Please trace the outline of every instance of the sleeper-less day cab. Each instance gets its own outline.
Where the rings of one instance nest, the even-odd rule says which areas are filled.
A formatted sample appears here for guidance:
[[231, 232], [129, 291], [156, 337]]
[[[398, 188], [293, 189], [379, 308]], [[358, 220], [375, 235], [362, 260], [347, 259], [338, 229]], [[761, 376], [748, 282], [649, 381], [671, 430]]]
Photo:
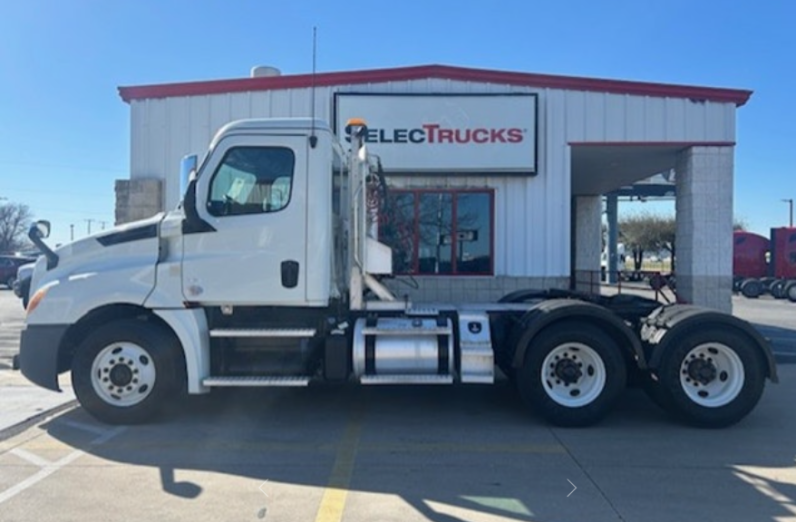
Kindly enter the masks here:
[[384, 282], [392, 273], [392, 251], [378, 240], [378, 215], [388, 198], [378, 159], [367, 154], [366, 141], [374, 138], [360, 119], [349, 122], [345, 151], [324, 121], [301, 118], [236, 121], [220, 129], [200, 165], [193, 156], [184, 160], [185, 198], [176, 210], [76, 241], [52, 251], [44, 243], [50, 224], [41, 221], [31, 228], [30, 238], [47, 253], [36, 262], [20, 355], [22, 373], [35, 384], [58, 391], [58, 375], [71, 370], [73, 387], [83, 408], [108, 423], [145, 422], [182, 389], [197, 395], [222, 386], [305, 386], [318, 381], [400, 384], [494, 383], [498, 367], [516, 386], [528, 406], [556, 425], [583, 426], [602, 420], [629, 381], [642, 383], [656, 402], [685, 421], [707, 427], [727, 426], [745, 417], [759, 401], [766, 378], [776, 382], [776, 368], [768, 344], [748, 323], [723, 313], [686, 305], [660, 306], [657, 302], [630, 296], [600, 297], [558, 290], [513, 292], [494, 304], [439, 303], [422, 307], [394, 296]]

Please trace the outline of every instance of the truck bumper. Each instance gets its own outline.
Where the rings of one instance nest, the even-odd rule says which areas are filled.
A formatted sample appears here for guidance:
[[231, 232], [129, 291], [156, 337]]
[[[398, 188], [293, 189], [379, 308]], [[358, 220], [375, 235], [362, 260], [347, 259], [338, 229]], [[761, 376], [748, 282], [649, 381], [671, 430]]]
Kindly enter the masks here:
[[21, 335], [19, 361], [22, 374], [32, 382], [42, 387], [56, 391], [61, 391], [58, 384], [59, 348], [69, 325], [27, 325]]

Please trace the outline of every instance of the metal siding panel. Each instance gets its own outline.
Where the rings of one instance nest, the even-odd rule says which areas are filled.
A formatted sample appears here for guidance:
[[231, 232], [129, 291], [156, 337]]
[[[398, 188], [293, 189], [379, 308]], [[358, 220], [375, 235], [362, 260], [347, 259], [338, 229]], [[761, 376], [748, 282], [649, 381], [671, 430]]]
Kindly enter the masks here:
[[661, 98], [654, 98], [650, 97], [646, 99], [646, 108], [645, 112], [646, 116], [644, 137], [646, 141], [664, 141], [666, 138], [666, 128], [665, 124], [666, 120], [665, 104], [665, 100]]
[[705, 133], [709, 141], [735, 141], [735, 131], [734, 118], [736, 107], [732, 104], [711, 102], [704, 103], [706, 129]]
[[736, 139], [736, 115], [737, 117], [736, 107], [732, 104], [724, 104], [724, 126], [725, 140], [734, 142]]
[[149, 124], [146, 137], [147, 145], [147, 151], [146, 172], [143, 174], [147, 177], [159, 177], [164, 171], [165, 157], [167, 110], [168, 101], [164, 99], [157, 100], [149, 100]]
[[241, 93], [230, 94], [230, 121], [248, 118], [252, 117], [251, 103], [252, 93], [246, 92]]
[[223, 95], [215, 95], [209, 96], [209, 126], [211, 135], [215, 135], [218, 130], [230, 121], [230, 94], [225, 94]]
[[252, 93], [251, 106], [251, 116], [259, 118], [266, 118], [270, 116], [270, 91], [260, 91]]
[[624, 141], [626, 138], [626, 124], [625, 120], [626, 108], [626, 96], [622, 95], [604, 95], [605, 104], [604, 141]]
[[291, 116], [290, 109], [290, 93], [289, 89], [284, 91], [271, 91], [271, 110], [270, 117], [278, 118], [281, 117], [287, 117]]
[[665, 131], [664, 135], [666, 141], [687, 141], [688, 137], [686, 115], [686, 108], [685, 106], [686, 100], [677, 98], [664, 98], [665, 114]]
[[580, 91], [565, 91], [566, 103], [566, 121], [567, 139], [570, 141], [583, 141], [587, 138], [585, 129], [587, 116], [586, 111], [586, 96], [584, 92]]
[[166, 163], [162, 174], [166, 181], [164, 189], [165, 209], [174, 208], [179, 201], [181, 196], [178, 178], [169, 179], [168, 172], [177, 172], [179, 163], [183, 157], [193, 152], [191, 145], [191, 116], [189, 99], [184, 97], [169, 99], [168, 108], [168, 142], [164, 145], [166, 149]]
[[604, 123], [605, 117], [605, 95], [601, 93], [596, 93], [590, 92], [585, 94], [584, 118], [585, 126], [584, 131], [585, 141], [604, 141], [605, 135], [605, 127]]
[[701, 102], [692, 102], [687, 100], [683, 100], [684, 124], [683, 135], [687, 140], [702, 141], [706, 141], [708, 138], [707, 128], [708, 124], [707, 119], [708, 117], [706, 104]]
[[146, 154], [145, 127], [148, 123], [147, 114], [147, 105], [146, 101], [131, 101], [131, 106], [130, 161], [130, 176], [132, 180], [143, 175], [146, 158]]
[[546, 93], [547, 122], [545, 151], [547, 156], [545, 161], [550, 173], [545, 177], [546, 181], [544, 204], [545, 212], [544, 219], [540, 222], [544, 224], [537, 232], [544, 247], [544, 265], [536, 272], [529, 275], [550, 276], [568, 275], [569, 271], [570, 204], [571, 200], [569, 163], [567, 158], [565, 100], [564, 91], [549, 89]]
[[644, 141], [646, 138], [646, 113], [648, 98], [637, 96], [626, 96], [625, 123], [625, 139], [629, 141]]
[[311, 89], [295, 89], [290, 91], [290, 117], [309, 117], [311, 113]]

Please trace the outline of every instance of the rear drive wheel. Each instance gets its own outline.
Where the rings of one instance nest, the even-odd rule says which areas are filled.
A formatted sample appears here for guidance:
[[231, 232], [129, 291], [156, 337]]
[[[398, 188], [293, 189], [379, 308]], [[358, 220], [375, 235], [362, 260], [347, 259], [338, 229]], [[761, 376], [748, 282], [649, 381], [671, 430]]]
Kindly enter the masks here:
[[692, 425], [709, 428], [725, 427], [736, 423], [746, 416], [757, 404], [762, 394], [766, 376], [764, 361], [756, 345], [740, 333], [716, 328], [710, 328], [702, 331], [687, 335], [663, 355], [658, 372], [661, 393], [664, 403], [670, 411]]
[[132, 424], [141, 423], [151, 419], [182, 384], [184, 372], [179, 343], [173, 335], [160, 326], [137, 320], [121, 320], [104, 325], [88, 336], [78, 347], [72, 365], [72, 382], [79, 402], [90, 414], [99, 420], [111, 424]]
[[598, 422], [607, 415], [626, 384], [625, 361], [616, 344], [611, 338], [594, 326], [577, 322], [564, 322], [547, 327], [531, 341], [526, 353], [523, 366], [518, 369], [517, 384], [522, 398], [531, 409], [539, 412], [547, 420], [555, 425], [574, 427], [587, 426]]
[[788, 300], [792, 302], [796, 302], [796, 281], [792, 281], [785, 286], [784, 293]]
[[762, 283], [758, 280], [754, 279], [747, 279], [741, 283], [740, 290], [743, 295], [748, 298], [757, 298], [761, 295], [763, 291], [763, 287]]
[[769, 290], [772, 296], [776, 299], [782, 299], [786, 297], [785, 290], [787, 281], [781, 279], [774, 282], [770, 285]]

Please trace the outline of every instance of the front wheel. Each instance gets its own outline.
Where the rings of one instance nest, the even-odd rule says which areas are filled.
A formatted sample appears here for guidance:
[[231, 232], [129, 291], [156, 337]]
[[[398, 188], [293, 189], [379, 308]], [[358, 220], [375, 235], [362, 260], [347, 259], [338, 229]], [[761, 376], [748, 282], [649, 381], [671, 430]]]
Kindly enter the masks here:
[[183, 368], [179, 344], [173, 335], [158, 325], [137, 320], [118, 320], [102, 326], [91, 334], [78, 346], [72, 365], [72, 381], [75, 393], [82, 407], [98, 420], [111, 424], [137, 424], [151, 419], [182, 383]]
[[716, 329], [707, 330], [686, 336], [664, 354], [657, 372], [662, 396], [670, 411], [692, 425], [710, 428], [725, 427], [736, 423], [746, 416], [757, 404], [763, 392], [766, 375], [764, 363], [756, 345], [745, 337], [734, 332]]
[[626, 370], [624, 358], [615, 342], [598, 328], [588, 324], [566, 322], [549, 326], [533, 339], [527, 349], [523, 366], [518, 369], [517, 384], [522, 398], [531, 409], [539, 412], [548, 421], [558, 426], [579, 427], [595, 424], [607, 415], [626, 384]]

